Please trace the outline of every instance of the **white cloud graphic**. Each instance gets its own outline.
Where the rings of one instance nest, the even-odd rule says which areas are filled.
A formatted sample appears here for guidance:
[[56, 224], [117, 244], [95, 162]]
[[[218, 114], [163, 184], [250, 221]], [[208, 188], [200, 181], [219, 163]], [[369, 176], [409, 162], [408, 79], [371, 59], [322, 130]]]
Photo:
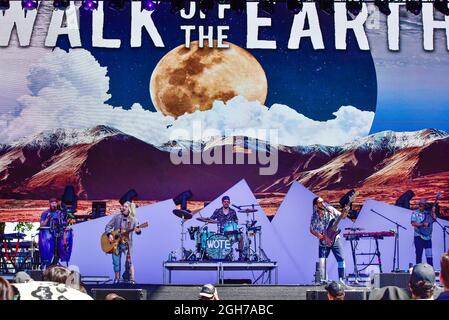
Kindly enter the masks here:
[[192, 131], [192, 123], [201, 123], [202, 129], [212, 129], [223, 135], [230, 130], [245, 132], [248, 128], [272, 130], [277, 130], [278, 143], [291, 146], [313, 144], [340, 145], [364, 136], [369, 133], [374, 116], [373, 112], [363, 111], [351, 106], [343, 106], [334, 113], [335, 118], [327, 121], [316, 121], [306, 117], [286, 105], [274, 104], [269, 108], [257, 102], [250, 102], [241, 97], [236, 97], [225, 103], [216, 100], [211, 110], [182, 115], [176, 119], [162, 115], [161, 113], [144, 110], [140, 104], [134, 104], [130, 110], [111, 106], [105, 103], [110, 98], [107, 68], [101, 66], [89, 52], [83, 49], [73, 49], [68, 52], [58, 49], [44, 56], [41, 61], [31, 67], [27, 79], [31, 94], [22, 96], [19, 100], [19, 109], [13, 113], [0, 115], [0, 141], [10, 143], [39, 133], [43, 131], [59, 128], [87, 128], [99, 125], [105, 125], [113, 127], [154, 145], [161, 145], [169, 140], [178, 129]]

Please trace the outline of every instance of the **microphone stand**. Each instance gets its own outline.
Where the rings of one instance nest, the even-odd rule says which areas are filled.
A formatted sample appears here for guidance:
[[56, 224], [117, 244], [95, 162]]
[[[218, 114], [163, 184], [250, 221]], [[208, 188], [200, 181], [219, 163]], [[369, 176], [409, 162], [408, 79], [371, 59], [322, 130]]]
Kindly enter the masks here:
[[[394, 254], [393, 261], [393, 268], [392, 272], [399, 272], [399, 256], [400, 258], [399, 251], [399, 234], [400, 228], [407, 230], [407, 228], [406, 228], [397, 222], [387, 217], [372, 209], [370, 209], [372, 212], [378, 215], [394, 224], [395, 224], [396, 227], [395, 238]], [[396, 266], [397, 263], [397, 268]]]

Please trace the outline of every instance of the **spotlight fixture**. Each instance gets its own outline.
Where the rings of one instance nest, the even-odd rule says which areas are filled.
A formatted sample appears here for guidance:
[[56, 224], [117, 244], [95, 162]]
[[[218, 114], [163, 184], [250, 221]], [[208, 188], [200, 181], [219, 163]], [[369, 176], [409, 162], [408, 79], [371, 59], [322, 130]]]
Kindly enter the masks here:
[[415, 15], [419, 15], [421, 13], [422, 7], [422, 1], [420, 0], [407, 0], [406, 3], [406, 7], [407, 11], [408, 11]]
[[302, 1], [298, 0], [287, 0], [287, 8], [291, 13], [296, 14], [297, 14], [302, 11], [303, 7], [303, 5]]
[[21, 1], [22, 7], [22, 9], [27, 10], [33, 10], [37, 9], [38, 5], [38, 1], [28, 0], [23, 0]]
[[362, 5], [361, 1], [357, 0], [348, 0], [346, 3], [346, 10], [353, 15], [356, 16], [360, 13], [362, 9]]
[[449, 13], [448, 0], [435, 0], [434, 5], [435, 10], [436, 10], [445, 15], [445, 16], [449, 16]]
[[186, 1], [184, 0], [171, 0], [171, 6], [170, 10], [172, 13], [176, 13], [186, 8]]
[[260, 0], [259, 3], [259, 8], [263, 11], [271, 15], [274, 14], [275, 9], [274, 2], [273, 0]]
[[97, 10], [98, 8], [98, 1], [88, 0], [83, 0], [81, 6], [84, 10], [89, 11]]
[[335, 13], [334, 8], [334, 1], [332, 0], [319, 0], [316, 2], [320, 10], [321, 10], [330, 15], [334, 14]]
[[231, 0], [230, 5], [231, 10], [235, 11], [238, 14], [242, 14], [245, 10], [246, 5], [246, 1], [244, 0]]
[[123, 11], [125, 8], [126, 0], [109, 0], [108, 8], [115, 11]]
[[142, 10], [153, 11], [156, 9], [156, 3], [154, 1], [150, 0], [142, 0], [141, 3], [141, 8]]
[[389, 7], [389, 1], [387, 0], [375, 0], [374, 4], [378, 7], [379, 11], [385, 15], [387, 15], [387, 16], [391, 14], [391, 10]]
[[199, 4], [198, 4], [200, 11], [204, 13], [205, 14], [207, 14], [207, 12], [212, 10], [214, 6], [214, 0], [199, 0]]
[[53, 2], [53, 6], [55, 10], [66, 10], [70, 5], [70, 0], [54, 0]]

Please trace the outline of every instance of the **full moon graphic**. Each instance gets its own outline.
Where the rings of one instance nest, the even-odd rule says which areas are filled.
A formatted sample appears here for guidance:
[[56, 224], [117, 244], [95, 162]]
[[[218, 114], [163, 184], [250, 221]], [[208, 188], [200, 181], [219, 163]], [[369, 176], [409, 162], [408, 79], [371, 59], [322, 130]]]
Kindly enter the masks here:
[[263, 68], [253, 55], [243, 48], [228, 42], [224, 42], [230, 48], [214, 48], [209, 48], [206, 41], [203, 48], [199, 48], [198, 41], [194, 41], [188, 49], [183, 45], [177, 47], [166, 54], [155, 67], [150, 80], [150, 93], [152, 102], [158, 111], [168, 116], [178, 117], [186, 113], [191, 113], [197, 110], [203, 111], [211, 109], [214, 100], [227, 101], [238, 95], [245, 97], [249, 101], [258, 101], [264, 105], [267, 95], [267, 79]]

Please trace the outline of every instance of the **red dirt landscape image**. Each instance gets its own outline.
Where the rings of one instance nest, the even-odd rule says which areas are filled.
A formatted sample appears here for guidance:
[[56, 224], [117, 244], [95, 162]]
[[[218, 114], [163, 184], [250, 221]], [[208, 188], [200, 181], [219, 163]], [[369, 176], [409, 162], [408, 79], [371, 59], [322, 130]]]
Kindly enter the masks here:
[[[332, 203], [338, 202], [339, 198], [351, 189], [359, 190], [359, 195], [354, 202], [356, 206], [362, 205], [364, 200], [369, 198], [393, 204], [399, 196], [408, 190], [414, 190], [413, 206], [422, 197], [432, 202], [437, 192], [442, 191], [443, 195], [440, 201], [440, 218], [449, 218], [449, 159], [445, 158], [449, 151], [449, 136], [446, 132], [430, 129], [413, 132], [380, 132], [338, 147], [317, 145], [301, 146], [270, 146], [250, 138], [233, 139], [220, 137], [201, 145], [180, 141], [173, 141], [161, 146], [154, 146], [106, 125], [87, 129], [61, 129], [43, 132], [35, 137], [9, 145], [0, 145], [0, 222], [37, 221], [41, 212], [47, 208], [47, 198], [54, 196], [60, 198], [66, 185], [73, 185], [79, 198], [77, 214], [89, 214], [92, 200], [106, 200], [108, 213], [117, 212], [119, 207], [118, 199], [132, 187], [139, 193], [137, 205], [144, 205], [171, 198], [188, 189], [194, 193], [188, 208], [193, 209], [201, 208], [205, 201], [210, 201], [242, 179], [246, 180], [267, 215], [274, 216], [293, 181], [297, 181]], [[224, 148], [232, 142], [234, 154], [243, 153], [247, 156], [255, 151], [277, 152], [278, 169], [275, 175], [259, 175], [260, 164], [227, 165], [223, 164], [186, 164], [176, 165], [171, 162], [170, 153], [174, 146], [182, 146], [182, 152], [202, 152], [211, 148]]]

